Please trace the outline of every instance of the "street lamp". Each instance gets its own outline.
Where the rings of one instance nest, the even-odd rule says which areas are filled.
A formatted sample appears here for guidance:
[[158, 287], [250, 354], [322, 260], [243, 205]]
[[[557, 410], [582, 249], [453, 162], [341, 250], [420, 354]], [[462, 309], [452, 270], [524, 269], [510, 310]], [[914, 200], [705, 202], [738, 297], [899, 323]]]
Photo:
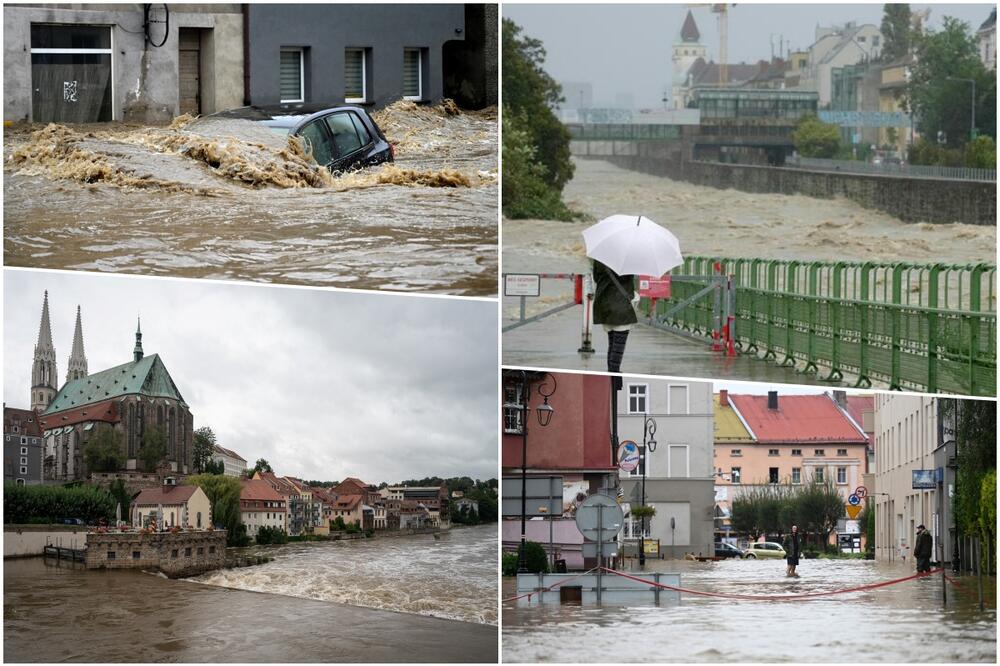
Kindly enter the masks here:
[[639, 563], [641, 570], [645, 564], [644, 541], [644, 535], [646, 527], [645, 500], [645, 486], [647, 467], [647, 454], [655, 451], [657, 442], [654, 437], [657, 427], [657, 423], [652, 417], [646, 416], [644, 421], [643, 432], [642, 471], [642, 478], [641, 493], [642, 497], [641, 504], [644, 510], [640, 531]]
[[976, 80], [972, 78], [946, 77], [947, 80], [958, 81], [969, 83], [971, 83], [971, 116], [970, 141], [975, 138], [975, 133], [976, 121], [975, 116], [976, 92]]
[[[521, 370], [521, 421], [522, 447], [521, 532], [518, 569], [518, 573], [527, 573], [526, 558], [526, 494], [527, 466], [526, 462], [529, 403], [531, 385], [528, 372]], [[537, 386], [536, 390], [543, 399], [543, 403], [536, 408], [539, 425], [543, 427], [548, 426], [555, 412], [554, 408], [548, 404], [548, 398], [555, 392], [557, 385], [555, 377], [549, 373], [542, 373], [540, 377], [543, 381]], [[551, 381], [551, 389], [547, 388]]]

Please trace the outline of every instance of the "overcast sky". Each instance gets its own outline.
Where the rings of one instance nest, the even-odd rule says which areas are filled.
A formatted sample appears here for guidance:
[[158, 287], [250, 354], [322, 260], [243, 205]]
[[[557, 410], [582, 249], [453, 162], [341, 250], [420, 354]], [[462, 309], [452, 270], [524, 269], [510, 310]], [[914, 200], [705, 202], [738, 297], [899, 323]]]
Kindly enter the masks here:
[[[595, 106], [612, 106], [618, 93], [631, 93], [637, 107], [661, 107], [664, 88], [669, 89], [672, 78], [672, 45], [677, 39], [688, 8], [683, 4], [547, 4], [513, 4], [505, 2], [502, 9], [503, 15], [521, 25], [529, 36], [541, 39], [547, 51], [546, 70], [559, 82], [592, 82]], [[880, 25], [883, 12], [883, 4], [827, 4], [801, 2], [792, 4], [734, 4], [729, 8], [729, 63], [750, 62], [771, 58], [773, 40], [777, 54], [779, 40], [790, 42], [791, 50], [808, 48], [813, 42], [817, 24], [825, 26], [853, 21]], [[914, 11], [930, 8], [929, 27], [940, 28], [943, 16], [953, 16], [967, 22], [974, 31], [990, 15], [992, 4], [910, 4]], [[719, 61], [717, 17], [706, 6], [691, 9], [710, 59]]]
[[90, 373], [131, 361], [137, 314], [141, 314], [144, 352], [159, 354], [190, 408], [196, 427], [211, 426], [221, 445], [238, 452], [251, 463], [265, 457], [278, 474], [318, 480], [339, 480], [352, 475], [374, 483], [432, 476], [497, 477], [497, 306], [494, 302], [212, 283], [204, 280], [149, 279], [68, 273], [4, 270], [4, 401], [7, 406], [29, 408], [30, 374], [44, 292], [47, 288], [60, 382], [65, 380], [77, 304], [82, 306], [84, 342]]

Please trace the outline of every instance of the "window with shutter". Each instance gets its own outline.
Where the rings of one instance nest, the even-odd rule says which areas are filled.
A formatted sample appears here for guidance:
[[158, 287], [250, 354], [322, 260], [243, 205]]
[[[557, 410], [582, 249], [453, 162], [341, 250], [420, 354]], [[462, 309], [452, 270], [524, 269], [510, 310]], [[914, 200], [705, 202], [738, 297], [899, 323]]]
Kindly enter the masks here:
[[362, 103], [366, 101], [365, 50], [358, 48], [347, 48], [345, 52], [345, 91], [344, 96], [346, 102]]
[[414, 100], [418, 100], [422, 99], [421, 51], [415, 48], [406, 48], [404, 52], [403, 83], [403, 95], [405, 99]]
[[292, 102], [304, 102], [303, 88], [303, 53], [301, 49], [282, 49], [280, 55], [280, 99], [281, 103]]

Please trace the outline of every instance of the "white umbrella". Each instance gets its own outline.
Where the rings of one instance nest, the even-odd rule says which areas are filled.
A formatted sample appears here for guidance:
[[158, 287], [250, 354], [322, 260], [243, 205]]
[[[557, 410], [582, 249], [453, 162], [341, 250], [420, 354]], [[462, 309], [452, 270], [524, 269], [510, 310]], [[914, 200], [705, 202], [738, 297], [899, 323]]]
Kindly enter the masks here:
[[679, 240], [668, 230], [644, 216], [618, 214], [608, 217], [583, 231], [587, 256], [601, 262], [620, 275], [648, 275], [658, 277], [683, 263]]

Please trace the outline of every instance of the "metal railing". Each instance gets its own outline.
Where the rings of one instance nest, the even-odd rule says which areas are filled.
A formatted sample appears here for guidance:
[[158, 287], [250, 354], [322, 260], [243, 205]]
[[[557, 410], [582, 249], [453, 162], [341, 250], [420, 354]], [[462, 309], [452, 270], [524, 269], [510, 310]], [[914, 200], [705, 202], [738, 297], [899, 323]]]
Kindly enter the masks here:
[[942, 179], [952, 179], [996, 182], [996, 170], [990, 169], [882, 163], [877, 164], [861, 161], [798, 157], [788, 157], [785, 163], [785, 167], [826, 171], [836, 171], [852, 173]]
[[[995, 265], [936, 265], [790, 261], [690, 257], [675, 272], [690, 275], [731, 275], [735, 289], [733, 336], [737, 349], [795, 368], [798, 372], [820, 374], [824, 380], [842, 381], [846, 373], [858, 377], [854, 386], [869, 387], [875, 379], [895, 389], [991, 396], [996, 394], [996, 272]], [[692, 297], [698, 288], [695, 283], [675, 282], [671, 298], [657, 302], [655, 320], [688, 334], [711, 339], [716, 316], [710, 304], [696, 302], [678, 311], [670, 306]]]

